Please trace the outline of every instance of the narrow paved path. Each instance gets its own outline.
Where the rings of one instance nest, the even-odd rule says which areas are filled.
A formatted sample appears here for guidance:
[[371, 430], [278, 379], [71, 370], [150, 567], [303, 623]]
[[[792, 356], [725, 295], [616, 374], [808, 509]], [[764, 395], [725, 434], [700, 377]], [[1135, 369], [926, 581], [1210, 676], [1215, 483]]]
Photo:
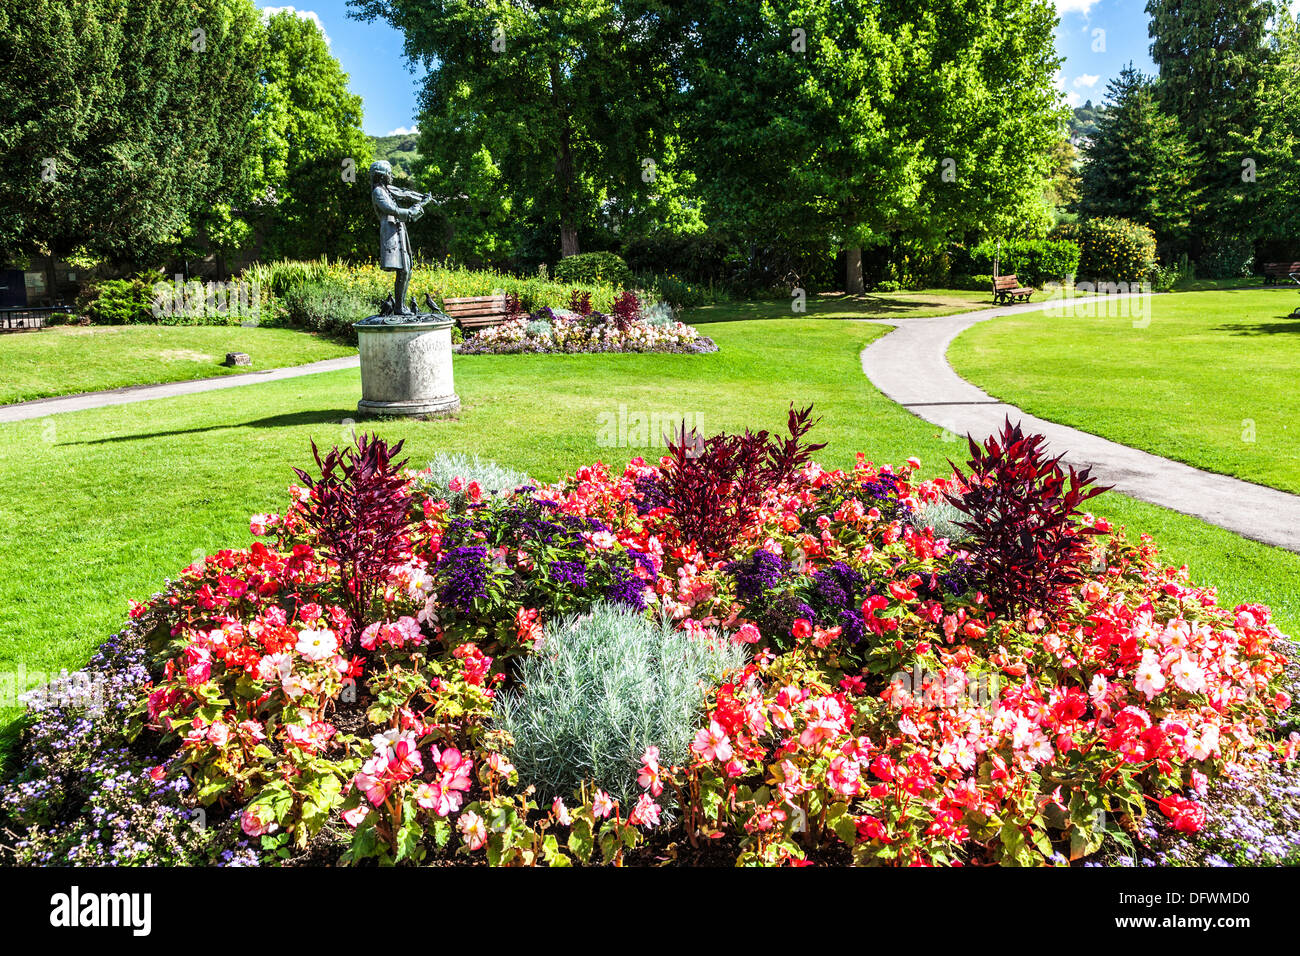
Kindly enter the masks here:
[[34, 400], [27, 402], [0, 406], [0, 423], [14, 422], [68, 412], [238, 387], [320, 373], [359, 367], [359, 356], [347, 356], [297, 366], [238, 374], [221, 377], [151, 385], [137, 386]]
[[1001, 402], [959, 377], [949, 364], [945, 355], [954, 338], [973, 325], [996, 317], [1051, 308], [1054, 303], [1049, 301], [932, 318], [863, 321], [895, 326], [895, 330], [870, 344], [861, 354], [863, 371], [880, 391], [921, 418], [961, 436], [971, 434], [980, 439], [997, 431], [1006, 417], [1021, 421], [1026, 430], [1044, 434], [1053, 454], [1064, 454], [1066, 462], [1077, 467], [1089, 466], [1100, 481], [1125, 494], [1202, 520], [1254, 540], [1300, 553], [1300, 496], [1204, 471], [1027, 414], [1015, 406]]

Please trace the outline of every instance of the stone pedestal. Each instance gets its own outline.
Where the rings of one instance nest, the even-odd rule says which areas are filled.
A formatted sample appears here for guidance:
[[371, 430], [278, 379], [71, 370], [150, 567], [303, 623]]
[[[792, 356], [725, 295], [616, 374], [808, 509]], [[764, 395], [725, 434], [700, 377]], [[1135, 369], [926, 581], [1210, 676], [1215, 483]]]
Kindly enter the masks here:
[[417, 316], [374, 316], [353, 325], [358, 334], [363, 396], [358, 405], [358, 414], [428, 418], [452, 415], [460, 409], [460, 401], [454, 390], [451, 343], [452, 321], [443, 316], [421, 314]]

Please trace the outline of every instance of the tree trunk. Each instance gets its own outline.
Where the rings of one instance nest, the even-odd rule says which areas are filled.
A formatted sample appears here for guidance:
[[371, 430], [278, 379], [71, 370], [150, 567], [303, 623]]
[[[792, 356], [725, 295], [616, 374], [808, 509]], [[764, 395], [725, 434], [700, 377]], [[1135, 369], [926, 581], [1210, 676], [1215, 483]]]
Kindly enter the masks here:
[[579, 254], [577, 228], [574, 223], [573, 194], [574, 170], [571, 143], [570, 115], [563, 107], [560, 94], [561, 82], [557, 65], [552, 63], [550, 69], [552, 101], [560, 120], [561, 126], [556, 162], [556, 178], [560, 188], [560, 237], [562, 258]]
[[865, 292], [862, 267], [862, 248], [859, 244], [846, 249], [845, 262], [845, 269], [846, 273], [845, 286], [846, 292], [852, 295], [861, 294]]
[[562, 257], [567, 257], [579, 254], [580, 251], [577, 232], [576, 228], [571, 225], [562, 224], [560, 236], [561, 238], [561, 253]]

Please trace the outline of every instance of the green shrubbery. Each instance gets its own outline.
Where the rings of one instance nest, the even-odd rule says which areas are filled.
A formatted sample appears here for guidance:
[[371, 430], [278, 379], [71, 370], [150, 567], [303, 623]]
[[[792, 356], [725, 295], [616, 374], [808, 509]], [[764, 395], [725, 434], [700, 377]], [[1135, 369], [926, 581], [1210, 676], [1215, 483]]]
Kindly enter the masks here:
[[587, 286], [610, 285], [620, 290], [633, 286], [633, 276], [626, 262], [619, 256], [610, 252], [591, 252], [562, 258], [555, 266], [553, 274], [556, 282]]
[[637, 770], [647, 746], [658, 746], [663, 765], [685, 764], [707, 689], [726, 672], [744, 666], [745, 649], [727, 638], [687, 638], [670, 623], [655, 624], [630, 609], [597, 604], [587, 616], [566, 618], [547, 627], [542, 650], [521, 659], [519, 673], [522, 689], [500, 695], [498, 702], [498, 725], [514, 740], [509, 754], [523, 782], [536, 785], [542, 797], [569, 796], [587, 780], [630, 807], [637, 793]]
[[992, 274], [995, 257], [999, 262], [999, 272], [1003, 275], [1015, 274], [1023, 284], [1040, 287], [1048, 281], [1065, 279], [1076, 274], [1079, 268], [1081, 250], [1077, 243], [1065, 240], [1004, 240], [1000, 245], [994, 241], [985, 241], [970, 251], [971, 271], [977, 274]]
[[1248, 277], [1254, 273], [1255, 250], [1253, 241], [1247, 238], [1228, 236], [1219, 236], [1208, 239], [1205, 248], [1197, 262], [1200, 274], [1207, 278], [1216, 279], [1228, 279]]
[[[162, 324], [254, 324], [290, 326], [355, 341], [352, 323], [375, 313], [393, 288], [393, 275], [370, 263], [360, 265], [324, 260], [284, 261], [250, 266], [241, 277], [228, 283], [190, 281], [179, 288], [166, 280], [151, 281], [147, 278], [102, 281], [88, 288], [78, 301], [78, 312], [94, 322], [108, 324], [156, 322]], [[502, 294], [518, 295], [523, 308], [530, 311], [545, 307], [566, 307], [575, 286], [590, 294], [591, 306], [598, 311], [609, 312], [619, 291], [611, 284], [549, 281], [539, 276], [521, 277], [489, 270], [474, 270], [452, 266], [419, 264], [413, 271], [409, 292], [423, 308], [426, 293], [441, 304], [445, 298]], [[229, 304], [242, 296], [249, 306], [236, 308]]]
[[1151, 228], [1128, 220], [1115, 218], [1097, 218], [1083, 221], [1078, 227], [1080, 253], [1078, 275], [1080, 280], [1140, 283], [1150, 278], [1156, 267], [1156, 240]]
[[75, 311], [97, 324], [115, 325], [150, 321], [153, 298], [152, 286], [140, 278], [103, 280], [86, 286], [76, 300]]

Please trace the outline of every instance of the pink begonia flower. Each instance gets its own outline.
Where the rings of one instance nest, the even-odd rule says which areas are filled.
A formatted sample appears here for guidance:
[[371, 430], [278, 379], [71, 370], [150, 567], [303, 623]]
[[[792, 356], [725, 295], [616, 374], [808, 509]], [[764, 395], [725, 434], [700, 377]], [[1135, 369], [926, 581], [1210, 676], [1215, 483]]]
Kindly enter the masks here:
[[1166, 680], [1162, 672], [1159, 661], [1152, 655], [1148, 653], [1143, 658], [1137, 669], [1134, 680], [1134, 686], [1150, 700], [1162, 691], [1166, 684]]
[[207, 661], [202, 661], [186, 669], [186, 683], [192, 688], [198, 688], [209, 681], [211, 674], [211, 664]]
[[485, 846], [487, 839], [487, 833], [484, 819], [478, 814], [471, 811], [462, 815], [457, 821], [457, 825], [465, 841], [467, 848], [473, 852]]
[[732, 749], [728, 736], [716, 720], [711, 720], [708, 728], [701, 728], [697, 733], [691, 748], [705, 760], [725, 762], [731, 759]]
[[737, 643], [750, 644], [758, 642], [761, 636], [758, 628], [751, 623], [746, 623], [739, 628], [733, 635], [733, 641]]
[[300, 634], [295, 650], [308, 661], [317, 662], [332, 657], [338, 648], [338, 640], [331, 630], [322, 630], [304, 629]]
[[347, 825], [353, 828], [357, 827], [366, 817], [370, 813], [369, 809], [362, 805], [360, 805], [342, 813], [342, 818]]
[[571, 816], [562, 799], [558, 797], [553, 801], [552, 808], [552, 812], [557, 822], [563, 826], [570, 826], [572, 822]]
[[603, 819], [609, 816], [614, 810], [614, 803], [609, 794], [602, 790], [598, 789], [595, 794], [592, 807], [593, 815], [598, 819]]
[[651, 828], [659, 824], [660, 808], [649, 795], [642, 793], [628, 820], [629, 825], [644, 826]]
[[274, 819], [268, 807], [254, 805], [246, 808], [241, 815], [241, 828], [246, 835], [255, 837], [270, 834], [279, 829], [278, 823]]
[[[657, 762], [657, 748], [649, 748], [643, 758], [644, 763], [638, 774], [638, 782], [641, 787], [648, 790], [655, 796], [661, 795], [663, 788], [661, 777], [661, 769]], [[651, 750], [655, 752], [651, 758]]]

